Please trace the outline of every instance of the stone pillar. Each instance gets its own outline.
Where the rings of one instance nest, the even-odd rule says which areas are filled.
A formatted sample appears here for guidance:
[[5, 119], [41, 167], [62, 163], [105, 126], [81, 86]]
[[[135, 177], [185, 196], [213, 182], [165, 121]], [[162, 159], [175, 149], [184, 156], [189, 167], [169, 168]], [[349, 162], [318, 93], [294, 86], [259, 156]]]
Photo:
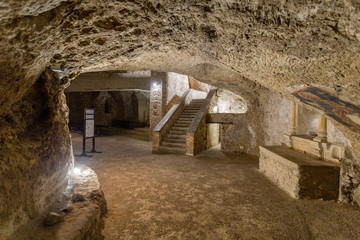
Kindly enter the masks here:
[[291, 102], [290, 109], [289, 124], [289, 128], [288, 133], [284, 134], [284, 137], [286, 141], [286, 146], [290, 148], [292, 148], [292, 135], [294, 135], [297, 133], [298, 119], [298, 105], [296, 102], [292, 101]]
[[297, 131], [298, 107], [296, 102], [292, 101], [291, 102], [290, 111], [289, 128], [289, 135], [295, 135]]
[[166, 93], [166, 85], [167, 73], [159, 72], [153, 72], [153, 70], [151, 74], [150, 89], [150, 102], [149, 106], [150, 110], [149, 112], [150, 120], [150, 130], [152, 133], [152, 131], [166, 113], [166, 105], [165, 101]]
[[315, 141], [324, 142], [328, 141], [327, 140], [327, 120], [324, 115], [319, 115], [318, 120], [318, 126], [317, 137], [314, 138]]

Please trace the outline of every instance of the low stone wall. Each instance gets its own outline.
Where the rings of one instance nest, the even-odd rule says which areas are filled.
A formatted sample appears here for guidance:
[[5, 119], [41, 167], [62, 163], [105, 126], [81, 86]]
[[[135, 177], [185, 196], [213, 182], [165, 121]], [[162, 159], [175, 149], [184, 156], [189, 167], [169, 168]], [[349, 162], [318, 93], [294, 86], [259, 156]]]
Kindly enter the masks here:
[[333, 164], [318, 160], [297, 152], [291, 149], [276, 146], [272, 147], [260, 147], [260, 151], [259, 168], [265, 175], [282, 189], [289, 193], [293, 198], [322, 198], [327, 200], [334, 199], [338, 199], [339, 193], [339, 177], [340, 171], [339, 167]]
[[208, 94], [204, 102], [199, 111], [195, 117], [195, 118], [189, 127], [186, 134], [186, 155], [194, 156], [195, 155], [207, 149], [207, 131], [206, 116], [212, 99], [215, 95], [216, 90], [211, 90]]

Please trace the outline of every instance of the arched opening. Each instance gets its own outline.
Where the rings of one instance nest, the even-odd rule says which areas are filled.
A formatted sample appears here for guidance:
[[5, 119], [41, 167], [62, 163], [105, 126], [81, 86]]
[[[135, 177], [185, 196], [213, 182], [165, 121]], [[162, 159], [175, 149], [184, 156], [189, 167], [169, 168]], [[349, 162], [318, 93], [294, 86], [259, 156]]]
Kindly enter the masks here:
[[[294, 164], [278, 165], [290, 150], [307, 157], [315, 157], [325, 165], [329, 159], [341, 169], [339, 179], [339, 201], [359, 203], [360, 110], [359, 73], [357, 66], [360, 61], [358, 29], [356, 1], [266, 1], [250, 1], [228, 2], [216, 1], [106, 1], [101, 3], [93, 1], [32, 1], [22, 4], [12, 1], [3, 2], [0, 11], [1, 38], [0, 139], [0, 238], [8, 240], [15, 231], [19, 234], [11, 239], [36, 238], [53, 239], [55, 234], [63, 234], [62, 239], [72, 239], [65, 234], [80, 233], [82, 238], [92, 238], [84, 235], [95, 232], [85, 228], [90, 222], [62, 223], [78, 213], [82, 216], [99, 216], [104, 213], [103, 197], [96, 174], [85, 168], [75, 172], [81, 177], [71, 188], [73, 163], [72, 145], [68, 127], [68, 110], [63, 93], [69, 82], [79, 74], [95, 72], [121, 72], [150, 69], [162, 75], [173, 72], [193, 77], [203, 83], [231, 91], [245, 99], [248, 110], [244, 113], [211, 113], [197, 122], [197, 127], [212, 124], [227, 125], [223, 139], [229, 138], [228, 147], [238, 151], [262, 156], [266, 160], [259, 164], [267, 176], [283, 178], [283, 185], [296, 186], [297, 171], [281, 171]], [[186, 137], [186, 147], [192, 146], [194, 157], [173, 155], [158, 155], [136, 148], [140, 145], [150, 150], [151, 143], [143, 141], [110, 141], [104, 147], [102, 156], [108, 157], [109, 165], [101, 163], [98, 157], [87, 163], [97, 171], [105, 192], [117, 193], [108, 199], [110, 212], [123, 217], [122, 221], [107, 221], [103, 232], [106, 236], [125, 238], [201, 238], [205, 239], [268, 238], [287, 238], [308, 239], [320, 237], [354, 239], [358, 236], [358, 210], [332, 202], [294, 200], [275, 187], [257, 171], [252, 158], [241, 159], [229, 153], [203, 151], [205, 144], [205, 127]], [[135, 116], [136, 112], [128, 110], [134, 90], [132, 92], [115, 94], [101, 90], [90, 107], [99, 109], [97, 123], [109, 125], [108, 117], [126, 121], [128, 115]], [[167, 128], [155, 128], [182, 97], [176, 94], [169, 98], [170, 105], [153, 102], [150, 87], [148, 100], [140, 97], [143, 92], [135, 93], [139, 106], [143, 104], [150, 107], [138, 107], [138, 119], [145, 122], [165, 140]], [[301, 105], [318, 114], [317, 126], [300, 137], [301, 123]], [[202, 102], [197, 100], [191, 105], [184, 103], [185, 116], [178, 124], [178, 131], [184, 123], [192, 122], [188, 119]], [[315, 172], [326, 182], [330, 183], [329, 173]], [[94, 180], [91, 188], [83, 187], [81, 181]], [[41, 226], [46, 215], [47, 222], [55, 224], [48, 229]], [[98, 81], [96, 88], [103, 88], [109, 81]], [[56, 204], [65, 197], [70, 207]], [[70, 128], [75, 119], [70, 105]], [[157, 92], [161, 94], [166, 87], [159, 83]], [[233, 105], [215, 107], [233, 111]], [[193, 89], [199, 87], [198, 83], [189, 81]], [[107, 98], [110, 112], [104, 111]], [[25, 231], [20, 226], [26, 223], [30, 224]], [[91, 223], [102, 223], [97, 217]], [[349, 226], [350, 231], [344, 231], [343, 225]], [[62, 226], [75, 226], [81, 229], [67, 228]], [[303, 181], [311, 185], [318, 181]], [[87, 192], [78, 193], [82, 189], [91, 189]], [[124, 151], [110, 152], [117, 148]], [[326, 184], [314, 184], [325, 188]], [[69, 89], [76, 85], [74, 80]]]

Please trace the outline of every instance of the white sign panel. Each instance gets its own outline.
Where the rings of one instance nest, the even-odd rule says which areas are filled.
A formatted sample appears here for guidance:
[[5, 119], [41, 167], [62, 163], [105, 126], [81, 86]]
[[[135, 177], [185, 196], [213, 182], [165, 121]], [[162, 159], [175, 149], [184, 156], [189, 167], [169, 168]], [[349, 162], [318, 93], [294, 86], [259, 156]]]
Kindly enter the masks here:
[[89, 114], [94, 115], [94, 109], [86, 109], [85, 112], [85, 114]]
[[94, 109], [88, 108], [86, 109], [85, 110], [85, 138], [88, 138], [96, 136], [94, 134], [95, 123], [94, 122]]
[[85, 132], [85, 137], [94, 137], [94, 120], [85, 120], [85, 127], [86, 125]]

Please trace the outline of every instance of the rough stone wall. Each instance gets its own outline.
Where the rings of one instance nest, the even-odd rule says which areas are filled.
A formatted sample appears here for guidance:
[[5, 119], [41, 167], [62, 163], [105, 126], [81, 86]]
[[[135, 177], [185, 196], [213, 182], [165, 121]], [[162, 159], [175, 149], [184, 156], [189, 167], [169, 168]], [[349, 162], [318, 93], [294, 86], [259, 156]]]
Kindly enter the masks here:
[[[107, 126], [111, 126], [113, 120], [122, 118], [120, 108], [116, 102], [108, 92], [99, 92], [99, 94], [96, 98], [91, 101], [90, 100], [90, 105], [92, 105], [95, 109], [95, 124], [98, 125]], [[71, 108], [72, 106], [77, 104], [76, 101], [73, 105], [69, 105], [70, 113], [70, 124], [72, 120], [71, 112], [72, 114]], [[81, 93], [81, 95], [88, 95], [88, 94], [92, 95], [92, 93]], [[83, 112], [83, 108], [82, 111], [82, 115], [80, 119], [84, 118]], [[84, 102], [85, 105], [89, 104], [89, 102]], [[104, 106], [107, 105], [106, 107]], [[83, 120], [82, 123], [83, 125]]]
[[150, 92], [146, 91], [140, 91], [135, 93], [138, 99], [138, 121], [141, 122], [146, 123], [146, 126], [149, 126], [149, 112], [150, 96]]
[[96, 91], [117, 91], [125, 89], [140, 90], [150, 90], [151, 71], [135, 71], [127, 72], [129, 71], [117, 72], [93, 72], [85, 73], [81, 74], [74, 79], [66, 90], [66, 92]]
[[189, 83], [188, 76], [171, 72], [170, 71], [167, 75], [166, 83], [167, 89], [166, 100], [167, 110], [170, 110], [173, 105], [176, 104], [177, 101], [188, 88], [189, 90]]
[[[253, 145], [255, 145], [249, 137], [250, 134], [245, 126], [244, 121], [238, 121], [233, 124], [222, 124], [221, 128], [220, 129], [221, 149], [223, 152], [234, 153], [241, 153], [246, 152], [251, 154], [253, 150], [257, 150], [253, 149]], [[249, 143], [251, 144], [246, 144]]]
[[216, 93], [216, 100], [217, 101], [212, 104], [212, 108], [210, 109], [210, 113], [244, 113], [248, 110], [246, 102], [241, 96], [230, 91], [225, 89], [219, 88]]
[[297, 130], [297, 134], [315, 134], [317, 133], [318, 125], [318, 113], [317, 113], [306, 108], [300, 105], [298, 107], [298, 117]]
[[265, 91], [261, 94], [262, 100], [261, 98], [262, 103], [263, 113], [263, 121], [259, 124], [263, 124], [264, 138], [264, 145], [268, 146], [275, 145], [280, 145], [285, 144], [285, 139], [283, 136], [283, 134], [287, 133], [289, 128], [290, 101], [281, 95], [272, 91]]
[[[257, 155], [259, 151], [258, 147], [263, 141], [263, 132], [261, 124], [258, 120], [262, 118], [263, 109], [259, 102], [259, 94], [248, 93], [244, 93], [240, 95], [235, 94], [227, 90], [222, 89], [218, 89], [216, 95], [213, 100], [210, 107], [210, 113], [238, 113], [242, 116], [234, 120], [234, 123], [230, 124], [221, 124], [220, 129], [221, 150], [224, 152], [235, 153], [243, 153], [243, 152]], [[265, 89], [261, 90], [265, 92]]]
[[[67, 104], [69, 108], [69, 121], [70, 125], [76, 125], [78, 126], [83, 125], [84, 113], [84, 108], [89, 108], [94, 107], [94, 104], [95, 98], [96, 100], [100, 93], [100, 92], [77, 93], [69, 93], [65, 92]], [[99, 109], [96, 109], [96, 114], [97, 114]]]
[[[118, 103], [109, 92], [104, 91], [100, 92], [66, 92], [67, 101], [70, 111], [69, 117], [71, 126], [83, 126], [84, 108], [95, 107], [95, 121], [96, 125], [111, 126], [114, 120], [119, 120], [139, 122], [148, 124], [149, 120], [149, 93], [141, 91], [119, 91], [115, 93], [122, 99], [122, 103]], [[137, 100], [137, 105], [135, 107], [132, 100], [134, 93], [138, 101]], [[108, 112], [106, 112], [106, 108], [108, 108]]]
[[204, 92], [208, 93], [210, 90], [215, 89], [215, 87], [205, 83], [199, 81], [192, 77], [193, 76], [188, 76], [189, 87], [195, 90]]
[[67, 176], [69, 168], [73, 166], [73, 158], [67, 118], [68, 109], [66, 103], [61, 82], [54, 73], [47, 69], [40, 77], [31, 88], [27, 90], [17, 104], [11, 106], [11, 112], [0, 116], [0, 143], [1, 147], [0, 158], [0, 237], [5, 238], [18, 227], [25, 222], [42, 214], [48, 209], [59, 199], [67, 184]]
[[[280, 145], [286, 142], [285, 141], [283, 134], [287, 132], [290, 107], [290, 102], [284, 97], [279, 94], [264, 88], [263, 88], [255, 94], [242, 94], [242, 96], [237, 96], [233, 94], [224, 94], [223, 98], [225, 103], [221, 108], [219, 107], [219, 111], [233, 111], [226, 107], [230, 105], [232, 109], [236, 109], [238, 113], [243, 113], [241, 117], [232, 124], [223, 125], [221, 135], [222, 150], [228, 152], [243, 152], [258, 155], [259, 151], [258, 146], [269, 145]], [[220, 91], [220, 96], [222, 96]], [[227, 93], [228, 91], [223, 92]]]
[[328, 133], [327, 137], [329, 142], [337, 144], [342, 144], [345, 148], [345, 159], [341, 160], [340, 183], [340, 194], [339, 199], [346, 202], [351, 201], [355, 201], [360, 207], [360, 201], [359, 197], [356, 193], [358, 187], [360, 183], [360, 167], [352, 163], [356, 161], [351, 143], [344, 135], [341, 131], [340, 132], [332, 122], [328, 120], [327, 123], [327, 127]]

